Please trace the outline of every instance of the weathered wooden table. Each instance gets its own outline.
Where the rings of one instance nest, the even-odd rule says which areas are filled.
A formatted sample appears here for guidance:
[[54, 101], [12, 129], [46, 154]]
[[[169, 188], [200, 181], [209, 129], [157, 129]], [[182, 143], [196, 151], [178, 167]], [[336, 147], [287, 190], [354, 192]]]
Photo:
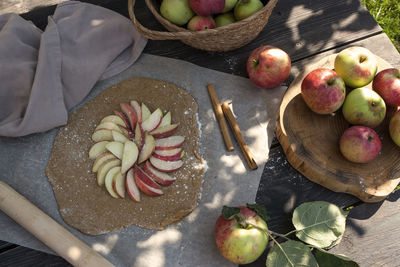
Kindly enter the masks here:
[[[185, 60], [201, 66], [241, 76], [247, 77], [245, 63], [250, 51], [261, 45], [268, 44], [282, 48], [290, 55], [293, 65], [292, 72], [287, 84], [308, 64], [352, 45], [360, 45], [369, 49], [396, 67], [400, 67], [400, 55], [378, 25], [359, 0], [294, 1], [290, 0], [279, 0], [266, 27], [256, 39], [246, 46], [234, 51], [221, 53], [210, 53], [194, 49], [178, 41], [149, 41], [144, 51], [146, 53]], [[256, 202], [265, 206], [271, 218], [268, 225], [273, 231], [285, 233], [290, 230], [291, 213], [294, 207], [306, 201], [325, 200], [341, 206], [355, 206], [350, 212], [345, 234], [341, 243], [331, 251], [348, 255], [362, 266], [400, 266], [398, 257], [400, 253], [398, 224], [400, 226], [400, 190], [391, 194], [386, 200], [375, 204], [363, 203], [351, 195], [333, 192], [310, 181], [290, 166], [279, 143], [276, 139], [272, 145], [268, 161], [265, 166], [258, 192]], [[16, 245], [0, 241], [0, 266], [69, 266], [62, 258]], [[47, 23], [47, 16], [53, 13], [55, 6], [40, 6], [22, 14], [25, 19], [31, 20], [39, 27], [44, 29]], [[136, 11], [139, 20], [148, 27], [154, 29], [162, 29], [145, 6], [143, 1], [138, 1]], [[127, 0], [102, 0], [100, 1], [84, 1], [105, 6], [128, 17]], [[21, 2], [10, 0], [0, 6], [4, 11], [15, 11], [10, 3]], [[265, 266], [265, 255], [249, 266]]]

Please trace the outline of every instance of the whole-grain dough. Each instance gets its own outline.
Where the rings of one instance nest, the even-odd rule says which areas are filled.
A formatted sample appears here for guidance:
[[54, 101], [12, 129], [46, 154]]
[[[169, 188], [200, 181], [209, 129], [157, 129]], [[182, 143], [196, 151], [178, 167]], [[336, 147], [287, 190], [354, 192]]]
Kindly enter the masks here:
[[[146, 78], [132, 78], [109, 88], [70, 115], [67, 125], [61, 129], [56, 137], [46, 172], [54, 191], [60, 213], [66, 223], [86, 234], [97, 235], [116, 230], [133, 224], [150, 229], [163, 229], [166, 225], [179, 221], [195, 208], [201, 190], [204, 168], [198, 152], [198, 138], [199, 132], [196, 113], [198, 109], [196, 101], [186, 91], [170, 83]], [[142, 200], [138, 203], [133, 201], [127, 196], [123, 199], [114, 199], [107, 192], [105, 188], [97, 185], [96, 176], [91, 171], [93, 160], [88, 159], [88, 151], [94, 143], [91, 139], [92, 133], [103, 117], [113, 114], [113, 110], [120, 110], [119, 104], [123, 102], [129, 103], [130, 99], [145, 103], [152, 111], [159, 107], [164, 112], [171, 111], [172, 123], [180, 123], [175, 134], [185, 136], [183, 147], [185, 154], [183, 159], [184, 166], [170, 175], [176, 176], [176, 180], [172, 185], [163, 188], [164, 195], [157, 197], [151, 197], [141, 194]]]

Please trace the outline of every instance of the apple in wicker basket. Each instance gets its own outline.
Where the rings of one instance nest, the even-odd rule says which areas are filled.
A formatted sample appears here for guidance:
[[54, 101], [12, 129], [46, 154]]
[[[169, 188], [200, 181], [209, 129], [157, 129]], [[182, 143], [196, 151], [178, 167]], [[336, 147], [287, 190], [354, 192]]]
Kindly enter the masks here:
[[215, 18], [216, 27], [220, 27], [228, 25], [235, 22], [236, 21], [232, 12], [226, 12], [228, 13], [224, 13], [217, 16]]
[[273, 88], [279, 85], [288, 78], [291, 70], [291, 62], [290, 58], [286, 52], [278, 48], [271, 46], [261, 46], [252, 51], [247, 61], [247, 72], [251, 81], [252, 81], [257, 85], [264, 88]]
[[314, 112], [320, 114], [329, 114], [334, 112], [338, 110], [341, 106], [345, 100], [346, 90], [345, 84], [342, 78], [334, 71], [329, 69], [324, 68], [320, 68], [312, 71], [303, 79], [301, 86], [301, 93], [302, 97], [309, 108]]
[[190, 20], [187, 26], [188, 29], [193, 31], [197, 31], [209, 29], [212, 29], [216, 27], [216, 24], [214, 20], [211, 16], [204, 17], [196, 15]]
[[259, 0], [239, 0], [234, 9], [234, 15], [237, 21], [238, 20], [242, 20], [252, 15], [264, 7], [263, 3]]
[[225, 6], [225, 0], [190, 0], [190, 6], [195, 13], [200, 16], [206, 17], [215, 14], [221, 13]]
[[187, 23], [195, 14], [191, 8], [190, 7], [189, 0], [163, 0], [160, 7], [160, 12], [163, 17], [169, 21], [177, 25], [181, 26]]

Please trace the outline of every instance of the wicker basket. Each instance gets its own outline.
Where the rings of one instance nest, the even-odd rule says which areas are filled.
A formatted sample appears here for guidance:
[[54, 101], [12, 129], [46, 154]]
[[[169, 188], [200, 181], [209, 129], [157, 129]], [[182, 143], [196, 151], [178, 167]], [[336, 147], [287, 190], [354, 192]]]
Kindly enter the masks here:
[[162, 17], [159, 12], [159, 5], [156, 0], [145, 0], [147, 6], [155, 17], [169, 32], [157, 31], [151, 30], [145, 27], [138, 22], [135, 16], [134, 11], [135, 0], [128, 0], [128, 8], [130, 17], [137, 30], [145, 37], [152, 40], [179, 40], [188, 45], [202, 50], [211, 51], [230, 51], [241, 47], [249, 43], [260, 33], [267, 23], [270, 15], [278, 0], [271, 0], [260, 10], [251, 16], [243, 20], [221, 27], [199, 31], [190, 31], [184, 28], [178, 26], [170, 22]]

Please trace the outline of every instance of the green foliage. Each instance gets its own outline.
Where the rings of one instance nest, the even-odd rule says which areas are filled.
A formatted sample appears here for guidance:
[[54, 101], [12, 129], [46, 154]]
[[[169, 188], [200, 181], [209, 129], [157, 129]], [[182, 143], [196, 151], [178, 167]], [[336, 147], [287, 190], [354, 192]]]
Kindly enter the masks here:
[[317, 249], [315, 254], [315, 258], [316, 258], [320, 266], [327, 267], [356, 267], [359, 265], [347, 257], [342, 255], [333, 254], [320, 249]]
[[374, 18], [379, 24], [394, 44], [400, 53], [400, 0], [361, 0]]
[[271, 267], [290, 267], [299, 266], [306, 267], [304, 266], [313, 267], [318, 267], [318, 263], [308, 247], [302, 243], [297, 241], [290, 240], [280, 244], [280, 247], [274, 246], [268, 254], [266, 264], [266, 266]]

